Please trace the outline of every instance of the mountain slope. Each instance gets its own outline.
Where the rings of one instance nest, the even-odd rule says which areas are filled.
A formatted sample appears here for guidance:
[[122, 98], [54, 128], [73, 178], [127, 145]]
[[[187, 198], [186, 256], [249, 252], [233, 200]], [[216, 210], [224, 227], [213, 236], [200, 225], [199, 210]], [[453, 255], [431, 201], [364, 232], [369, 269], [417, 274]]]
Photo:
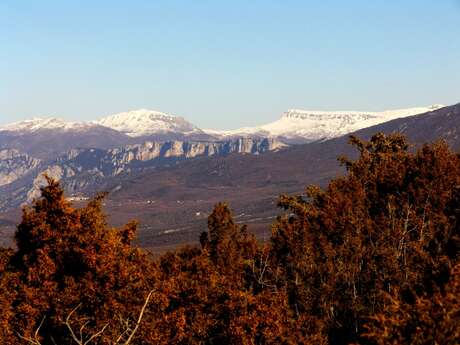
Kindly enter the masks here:
[[83, 131], [95, 126], [91, 124], [83, 122], [69, 122], [58, 118], [50, 117], [47, 118], [33, 118], [33, 119], [16, 122], [0, 126], [0, 132], [5, 131], [19, 133], [31, 133], [43, 130], [76, 131]]
[[83, 148], [95, 147], [98, 148], [110, 148], [128, 144], [132, 142], [131, 138], [117, 131], [97, 124], [68, 122], [54, 118], [39, 118], [14, 123], [0, 127], [0, 149], [13, 149], [18, 150], [32, 156], [45, 160], [54, 158], [64, 152], [76, 147]]
[[25, 175], [39, 166], [40, 160], [29, 156], [14, 149], [5, 149], [0, 151], [0, 186], [6, 185], [11, 183], [15, 181]]
[[364, 137], [369, 137], [372, 133], [379, 132], [389, 133], [398, 132], [407, 136], [412, 143], [419, 144], [436, 141], [441, 138], [447, 141], [454, 149], [460, 149], [460, 103], [452, 106], [442, 108], [438, 110], [415, 116], [393, 120], [385, 123], [361, 130], [357, 134]]
[[[181, 161], [193, 159], [197, 157], [226, 156], [233, 153], [244, 154], [260, 154], [270, 151], [284, 149], [286, 145], [273, 139], [259, 139], [241, 138], [233, 141], [217, 142], [185, 142], [179, 141], [161, 142], [148, 142], [106, 150], [93, 148], [87, 149], [72, 149], [55, 160], [51, 161], [43, 161], [27, 160], [28, 156], [12, 152], [4, 152], [5, 159], [0, 160], [0, 208], [5, 209], [18, 206], [24, 202], [29, 202], [39, 195], [40, 187], [46, 182], [43, 176], [45, 174], [58, 180], [62, 181], [64, 187], [69, 194], [82, 194], [91, 195], [97, 190], [110, 186], [110, 182], [119, 178], [128, 178], [134, 173], [152, 169], [157, 167], [174, 165]], [[14, 159], [10, 159], [11, 155]]]
[[[330, 179], [343, 173], [343, 169], [337, 161], [337, 157], [343, 155], [353, 157], [357, 154], [348, 143], [348, 135], [326, 141], [294, 146], [279, 152], [271, 152], [258, 156], [231, 155], [226, 157], [204, 158], [183, 162], [173, 167], [157, 169], [154, 173], [148, 172], [139, 173], [117, 181], [118, 190], [109, 197], [107, 206], [112, 214], [114, 222], [121, 223], [130, 218], [139, 218], [145, 227], [141, 234], [141, 241], [147, 246], [156, 246], [165, 243], [187, 241], [188, 237], [192, 237], [205, 226], [206, 214], [211, 210], [214, 203], [223, 200], [228, 201], [235, 210], [238, 221], [245, 222], [253, 225], [260, 224], [264, 230], [277, 212], [276, 203], [279, 193], [302, 193], [305, 187], [310, 184], [325, 185]], [[418, 143], [429, 142], [444, 138], [455, 148], [460, 149], [460, 141], [457, 135], [460, 131], [460, 104], [424, 114], [392, 121], [355, 132], [356, 135], [365, 139], [378, 132], [390, 133], [402, 130], [411, 141]], [[147, 200], [157, 201], [154, 207], [146, 203]], [[172, 230], [165, 233], [164, 229]]]
[[[236, 221], [250, 224], [251, 228], [263, 235], [272, 219], [277, 214], [276, 201], [280, 193], [301, 193], [306, 185], [311, 184], [325, 185], [331, 178], [344, 172], [337, 161], [337, 157], [344, 154], [352, 157], [356, 152], [347, 144], [348, 134], [334, 139], [293, 146], [278, 152], [268, 152], [261, 155], [250, 155], [232, 154], [210, 157], [203, 156], [190, 160], [178, 160], [169, 166], [158, 165], [153, 169], [131, 169], [130, 173], [104, 177], [101, 183], [94, 183], [85, 192], [100, 190], [108, 190], [112, 192], [106, 202], [107, 212], [112, 215], [111, 222], [118, 224], [124, 223], [132, 218], [139, 219], [142, 225], [140, 236], [141, 243], [146, 246], [160, 246], [187, 242], [189, 238], [196, 238], [196, 234], [206, 226], [206, 216], [217, 201], [227, 200], [235, 210]], [[424, 114], [397, 119], [355, 132], [359, 137], [368, 138], [377, 132], [392, 133], [400, 130], [407, 135], [412, 142], [421, 143], [444, 138], [455, 148], [460, 148], [460, 105], [455, 105]], [[0, 195], [8, 196], [7, 203], [21, 197], [29, 190], [21, 181], [16, 181], [11, 184], [0, 188]], [[65, 165], [60, 165], [52, 173], [61, 173]]]
[[234, 131], [203, 131], [183, 118], [156, 111], [142, 109], [112, 115], [95, 122], [69, 122], [56, 118], [37, 118], [0, 126], [0, 149], [15, 149], [39, 159], [45, 160], [54, 159], [60, 154], [74, 148], [94, 148], [105, 149], [119, 147], [129, 144], [140, 144], [145, 141], [206, 141], [227, 140], [243, 137], [260, 138], [275, 137], [287, 143], [297, 143], [317, 141], [340, 136], [358, 129], [384, 122], [399, 117], [403, 117], [428, 111], [432, 109], [437, 109], [442, 106], [434, 106], [425, 108], [415, 108], [377, 113], [369, 112], [322, 112], [295, 110], [287, 111], [279, 120], [269, 124], [252, 128], [246, 128]]
[[376, 112], [338, 111], [334, 112], [320, 111], [312, 111], [293, 109], [286, 111], [279, 120], [262, 126], [250, 128], [244, 128], [232, 131], [209, 131], [209, 134], [225, 137], [238, 136], [260, 136], [279, 137], [284, 138], [289, 141], [296, 141], [310, 142], [318, 140], [323, 140], [341, 136], [354, 131], [389, 121], [398, 118], [402, 118], [440, 109], [444, 106], [438, 105], [434, 105], [429, 107], [423, 107]]
[[183, 118], [161, 112], [144, 109], [140, 109], [132, 111], [115, 114], [97, 121], [95, 123], [118, 131], [132, 137], [144, 137], [157, 135], [178, 134], [185, 136], [197, 135], [199, 134], [204, 135], [204, 132]]

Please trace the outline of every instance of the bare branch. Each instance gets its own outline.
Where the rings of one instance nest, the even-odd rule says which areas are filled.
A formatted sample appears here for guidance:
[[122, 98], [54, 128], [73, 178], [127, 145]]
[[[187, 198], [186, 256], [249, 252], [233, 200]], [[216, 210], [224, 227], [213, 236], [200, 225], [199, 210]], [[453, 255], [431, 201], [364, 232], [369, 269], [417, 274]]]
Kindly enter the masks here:
[[39, 325], [34, 334], [33, 338], [29, 338], [25, 337], [18, 333], [18, 336], [22, 339], [26, 341], [31, 344], [36, 345], [41, 345], [41, 343], [39, 339], [39, 332], [45, 320], [46, 316], [44, 316], [41, 321]]
[[[155, 290], [151, 290], [145, 300], [138, 317], [134, 329], [131, 328], [129, 319], [126, 320], [120, 319], [124, 329], [117, 339], [113, 344], [118, 344], [129, 345], [133, 339], [138, 330], [143, 318], [146, 309]], [[80, 345], [88, 345], [97, 338], [102, 335], [109, 325], [109, 323], [106, 324], [98, 331], [85, 340], [84, 329], [89, 323], [89, 321], [84, 322], [79, 329], [79, 338], [71, 325], [71, 318], [81, 306], [80, 304], [72, 310], [66, 317], [65, 324], [67, 327], [74, 342]], [[26, 338], [20, 335], [19, 336], [33, 345], [41, 345], [38, 339], [38, 334], [41, 326], [42, 326], [44, 319], [43, 319], [33, 338]], [[128, 336], [127, 340], [123, 342], [122, 341], [125, 336]], [[86, 319], [82, 319], [80, 321], [84, 320]]]
[[109, 325], [108, 323], [104, 325], [102, 329], [89, 338], [83, 345], [87, 345], [88, 344], [94, 339], [100, 336], [105, 330]]
[[67, 315], [65, 324], [69, 330], [70, 333], [75, 342], [80, 345], [83, 345], [83, 341], [81, 339], [79, 340], [75, 334], [71, 325], [70, 326], [70, 321], [71, 317], [81, 305], [80, 303], [76, 308], [75, 308]]
[[123, 326], [124, 326], [124, 330], [122, 334], [120, 334], [120, 335], [115, 342], [115, 345], [120, 344], [120, 343], [125, 336], [127, 334], [131, 331], [129, 319], [125, 320], [123, 320], [120, 316], [120, 321]]
[[80, 303], [79, 305], [70, 312], [66, 318], [66, 322], [65, 323], [70, 332], [71, 335], [74, 341], [79, 345], [87, 345], [96, 338], [102, 335], [102, 334], [108, 326], [109, 325], [108, 323], [103, 326], [103, 328], [91, 336], [85, 342], [83, 332], [89, 321], [86, 322], [79, 328], [80, 338], [77, 337], [70, 323], [70, 320], [72, 316], [81, 305]]
[[151, 290], [146, 299], [139, 315], [136, 325], [134, 329], [131, 333], [124, 345], [129, 345], [134, 336], [138, 329], [141, 322], [146, 308], [153, 294], [154, 290]]

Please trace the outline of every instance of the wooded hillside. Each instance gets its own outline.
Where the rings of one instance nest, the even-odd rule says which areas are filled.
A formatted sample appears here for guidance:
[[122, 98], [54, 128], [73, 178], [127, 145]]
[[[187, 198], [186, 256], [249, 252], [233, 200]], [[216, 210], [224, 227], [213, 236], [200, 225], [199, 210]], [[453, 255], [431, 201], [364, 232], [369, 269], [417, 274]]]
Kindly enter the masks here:
[[156, 258], [132, 245], [137, 223], [133, 222], [120, 229], [109, 227], [102, 209], [104, 195], [100, 195], [80, 210], [68, 203], [58, 183], [50, 179], [41, 196], [31, 207], [25, 208], [15, 236], [16, 249], [0, 249], [0, 344], [333, 344], [460, 344], [460, 157], [443, 142], [428, 144], [414, 152], [402, 136], [376, 134], [368, 142], [351, 137], [351, 142], [359, 152], [358, 160], [339, 159], [348, 169], [345, 177], [331, 181], [327, 188], [308, 187], [304, 196], [280, 196], [279, 205], [283, 210], [274, 224], [270, 241], [260, 244], [246, 227], [235, 224], [228, 204], [218, 203], [208, 220], [208, 229], [198, 238], [196, 247], [184, 247]]

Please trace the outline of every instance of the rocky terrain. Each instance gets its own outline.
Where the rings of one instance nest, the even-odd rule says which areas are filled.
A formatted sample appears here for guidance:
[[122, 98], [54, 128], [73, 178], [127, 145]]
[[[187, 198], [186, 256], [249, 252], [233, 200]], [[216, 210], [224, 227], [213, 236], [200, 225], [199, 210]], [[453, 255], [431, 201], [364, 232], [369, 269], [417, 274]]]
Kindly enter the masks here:
[[[294, 136], [282, 136], [280, 132], [225, 134], [201, 130], [183, 120], [161, 113], [146, 111], [135, 112], [131, 120], [128, 113], [118, 114], [98, 123], [78, 124], [59, 121], [36, 120], [0, 128], [0, 231], [8, 233], [17, 219], [19, 206], [38, 196], [40, 186], [44, 184], [43, 173], [62, 181], [69, 198], [76, 203], [83, 202], [100, 190], [110, 192], [106, 205], [112, 215], [111, 222], [121, 224], [133, 218], [140, 220], [142, 225], [140, 240], [145, 246], [167, 247], [196, 237], [196, 232], [205, 226], [206, 217], [216, 202], [226, 200], [235, 208], [237, 221], [250, 224], [253, 230], [263, 236], [267, 234], [267, 225], [277, 213], [276, 204], [279, 193], [301, 193], [307, 184], [323, 184], [343, 171], [337, 162], [337, 157], [343, 154], [354, 155], [347, 143], [348, 133], [367, 124], [379, 124], [359, 130], [356, 134], [365, 138], [379, 131], [387, 133], [403, 132], [416, 144], [443, 138], [456, 148], [460, 146], [460, 105], [448, 107], [433, 107], [434, 111], [418, 114], [428, 108], [415, 108], [410, 110], [380, 113], [322, 112], [291, 111], [284, 114], [275, 127], [284, 122], [285, 134], [292, 128], [309, 144], [287, 146], [286, 142], [298, 142]], [[207, 136], [205, 140], [192, 140], [193, 136]], [[139, 125], [146, 116], [146, 128]], [[396, 116], [400, 118], [381, 123]], [[116, 127], [126, 121], [124, 128]]]
[[[167, 248], [178, 243], [186, 243], [197, 236], [206, 226], [206, 217], [218, 201], [227, 201], [233, 208], [238, 222], [248, 224], [250, 229], [262, 238], [268, 238], [270, 231], [269, 225], [279, 212], [277, 202], [279, 195], [283, 193], [296, 194], [303, 193], [306, 186], [313, 184], [325, 186], [331, 178], [341, 175], [344, 171], [337, 158], [342, 155], [356, 158], [356, 152], [348, 143], [349, 135], [337, 138], [301, 145], [295, 145], [278, 152], [268, 152], [262, 155], [233, 155], [211, 158], [205, 157], [182, 162], [175, 166], [158, 168], [155, 172], [134, 173], [127, 178], [116, 179], [118, 189], [111, 194], [107, 200], [106, 207], [112, 215], [112, 223], [121, 224], [130, 219], [139, 219], [142, 227], [139, 239], [144, 246]], [[365, 140], [377, 132], [390, 133], [399, 132], [405, 134], [414, 145], [445, 139], [454, 149], [460, 149], [460, 104], [424, 114], [398, 119], [360, 130], [354, 133]]]
[[179, 141], [157, 142], [148, 141], [141, 144], [135, 144], [112, 149], [83, 148], [70, 150], [52, 161], [40, 161], [14, 150], [5, 150], [0, 152], [0, 182], [4, 192], [0, 197], [0, 208], [6, 209], [18, 206], [25, 202], [29, 202], [39, 195], [39, 189], [45, 183], [44, 174], [62, 181], [67, 192], [71, 195], [93, 194], [95, 190], [100, 190], [106, 186], [106, 180], [120, 175], [127, 176], [134, 173], [157, 167], [173, 165], [180, 161], [200, 157], [223, 156], [231, 154], [258, 154], [282, 149], [288, 146], [274, 139], [262, 139], [240, 138], [240, 139], [218, 142], [187, 142]]
[[41, 162], [40, 159], [34, 158], [30, 156], [15, 149], [4, 149], [0, 151], [0, 187], [9, 184], [13, 182], [37, 168]]

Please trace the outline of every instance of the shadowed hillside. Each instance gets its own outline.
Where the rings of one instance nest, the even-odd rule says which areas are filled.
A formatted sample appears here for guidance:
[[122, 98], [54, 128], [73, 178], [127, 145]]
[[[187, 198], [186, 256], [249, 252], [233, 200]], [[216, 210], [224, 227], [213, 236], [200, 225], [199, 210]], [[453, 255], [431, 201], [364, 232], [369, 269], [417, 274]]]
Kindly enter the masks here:
[[[308, 184], [326, 185], [331, 179], [344, 173], [344, 168], [340, 166], [337, 157], [344, 155], [356, 157], [355, 153], [348, 143], [349, 135], [327, 141], [295, 146], [276, 152], [270, 152], [255, 156], [236, 154], [223, 157], [207, 157], [181, 162], [171, 167], [160, 167], [139, 173], [133, 172], [125, 176], [104, 179], [98, 186], [98, 190], [105, 190], [111, 192], [105, 206], [111, 215], [111, 220], [116, 224], [121, 224], [133, 218], [140, 219], [142, 224], [139, 240], [145, 247], [161, 247], [168, 248], [179, 243], [191, 242], [205, 224], [214, 204], [222, 200], [230, 202], [235, 209], [237, 222], [248, 223], [252, 231], [263, 239], [269, 236], [269, 225], [277, 214], [276, 203], [280, 193], [301, 193]], [[443, 137], [455, 149], [460, 148], [460, 140], [457, 134], [460, 130], [460, 105], [454, 105], [429, 113], [395, 120], [356, 132], [355, 135], [367, 139], [376, 132], [390, 133], [403, 132], [413, 143], [433, 142]], [[11, 220], [15, 218], [10, 215], [2, 217]], [[92, 187], [88, 194], [95, 193]], [[7, 230], [11, 235], [12, 227]]]
[[[214, 203], [220, 200], [226, 200], [232, 204], [241, 220], [253, 225], [254, 230], [261, 235], [276, 213], [276, 200], [280, 193], [301, 193], [306, 185], [312, 184], [325, 185], [333, 178], [344, 173], [344, 168], [340, 166], [337, 157], [344, 155], [356, 158], [356, 153], [348, 143], [349, 135], [336, 139], [296, 146], [277, 152], [270, 152], [259, 156], [241, 155], [231, 155], [227, 157], [197, 159], [179, 164], [175, 167], [160, 169], [135, 176], [123, 181], [116, 182], [120, 190], [110, 195], [107, 205], [116, 223], [121, 223], [133, 216], [142, 220], [146, 225], [141, 231], [141, 241], [148, 246], [174, 242], [188, 241], [205, 223], [206, 216], [210, 211]], [[354, 135], [367, 139], [376, 132], [391, 133], [400, 132], [408, 136], [409, 140], [417, 144], [445, 139], [455, 149], [460, 148], [460, 139], [456, 133], [460, 133], [460, 103], [429, 113], [392, 121], [356, 132]], [[158, 233], [165, 230], [172, 230], [167, 233]], [[146, 204], [150, 200], [156, 204]]]
[[25, 210], [15, 235], [16, 248], [11, 250], [0, 248], [0, 343], [15, 345], [27, 343], [36, 345], [65, 344], [109, 345], [158, 344], [172, 345], [303, 344], [337, 345], [430, 344], [457, 345], [460, 340], [460, 225], [460, 157], [443, 142], [426, 145], [415, 151], [410, 149], [404, 137], [398, 134], [387, 136], [379, 133], [366, 142], [352, 136], [351, 142], [358, 152], [358, 159], [340, 158], [346, 169], [344, 177], [333, 179], [326, 188], [310, 187], [304, 195], [281, 195], [278, 205], [284, 210], [273, 223], [269, 242], [259, 243], [245, 225], [238, 224], [228, 204], [220, 202], [215, 205], [193, 246], [182, 247], [154, 257], [132, 244], [137, 230], [136, 221], [117, 228], [109, 226], [103, 210], [104, 195], [100, 194], [81, 208], [73, 207], [57, 182], [49, 178], [40, 198]]

